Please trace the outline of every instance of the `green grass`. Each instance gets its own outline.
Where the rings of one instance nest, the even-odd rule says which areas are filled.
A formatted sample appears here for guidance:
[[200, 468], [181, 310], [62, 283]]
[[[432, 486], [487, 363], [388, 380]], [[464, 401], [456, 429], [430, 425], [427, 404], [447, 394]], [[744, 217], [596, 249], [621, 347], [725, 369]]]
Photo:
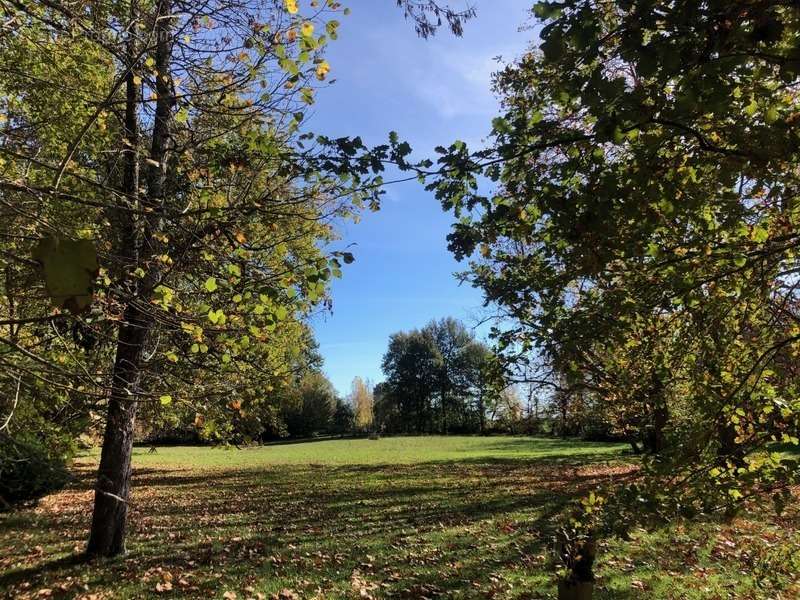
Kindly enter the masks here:
[[[288, 589], [301, 598], [555, 598], [555, 588], [549, 566], [551, 532], [568, 503], [599, 485], [632, 477], [633, 466], [620, 445], [511, 437], [421, 437], [309, 442], [239, 450], [186, 447], [136, 449], [128, 554], [122, 559], [85, 564], [79, 561], [91, 515], [92, 475], [97, 453], [86, 456], [76, 465], [79, 477], [71, 488], [42, 500], [39, 507], [0, 517], [0, 592], [18, 598], [43, 596], [113, 598], [221, 598], [228, 591], [240, 598], [268, 597]], [[800, 592], [794, 580], [797, 572], [787, 556], [800, 542], [796, 516], [780, 520], [760, 516], [728, 523], [679, 524], [654, 532], [636, 531], [631, 541], [606, 540], [600, 551], [596, 599], [796, 598]]]
[[[541, 459], [560, 460], [576, 460], [582, 457], [598, 458], [619, 456], [627, 446], [622, 444], [585, 444], [567, 440], [514, 437], [429, 437], [391, 437], [378, 440], [358, 439], [329, 440], [297, 443], [282, 443], [242, 449], [230, 448], [174, 447], [159, 448], [155, 454], [151, 454], [148, 448], [136, 448], [134, 462], [137, 467], [200, 468], [259, 468], [272, 465], [402, 465], [437, 462], [465, 463], [470, 462], [532, 461]], [[99, 451], [92, 454], [92, 458], [99, 456]]]

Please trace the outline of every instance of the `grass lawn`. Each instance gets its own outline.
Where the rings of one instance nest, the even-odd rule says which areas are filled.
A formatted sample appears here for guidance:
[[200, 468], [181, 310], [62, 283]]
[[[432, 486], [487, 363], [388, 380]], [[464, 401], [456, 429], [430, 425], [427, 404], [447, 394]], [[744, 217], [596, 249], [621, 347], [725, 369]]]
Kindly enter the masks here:
[[[513, 437], [432, 437], [321, 441], [238, 450], [185, 447], [136, 450], [128, 550], [126, 558], [87, 564], [78, 561], [90, 523], [94, 454], [78, 461], [74, 486], [41, 501], [38, 507], [0, 516], [0, 593], [15, 598], [55, 597], [112, 598], [414, 598], [555, 598], [555, 586], [548, 567], [551, 531], [566, 503], [611, 478], [621, 481], [635, 469], [623, 446]], [[797, 552], [800, 547], [800, 521], [796, 507], [782, 519], [752, 513], [731, 523], [676, 524], [654, 533], [636, 532], [630, 542], [606, 541], [599, 552], [597, 599], [800, 599]]]

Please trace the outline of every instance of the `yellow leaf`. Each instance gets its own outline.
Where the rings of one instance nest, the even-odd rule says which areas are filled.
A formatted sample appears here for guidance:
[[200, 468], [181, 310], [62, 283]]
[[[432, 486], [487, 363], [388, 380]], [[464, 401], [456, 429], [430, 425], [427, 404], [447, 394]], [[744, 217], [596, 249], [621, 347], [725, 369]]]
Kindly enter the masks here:
[[302, 35], [305, 37], [309, 37], [313, 35], [314, 31], [314, 25], [310, 22], [307, 21], [302, 24], [301, 29]]
[[299, 11], [298, 10], [297, 0], [284, 0], [286, 9], [290, 14], [295, 14]]
[[323, 80], [330, 70], [330, 66], [327, 61], [323, 61], [318, 64], [316, 71], [316, 75], [318, 80]]

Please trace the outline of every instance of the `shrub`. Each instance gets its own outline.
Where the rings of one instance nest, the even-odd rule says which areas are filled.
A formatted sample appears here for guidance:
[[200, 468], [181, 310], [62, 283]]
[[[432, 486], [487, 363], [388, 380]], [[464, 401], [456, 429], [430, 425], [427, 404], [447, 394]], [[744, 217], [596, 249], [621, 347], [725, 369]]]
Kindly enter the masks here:
[[0, 434], [0, 510], [7, 509], [14, 505], [37, 499], [62, 487], [69, 481], [69, 475], [63, 457], [51, 454], [43, 443], [35, 440], [25, 439], [15, 439], [6, 434]]

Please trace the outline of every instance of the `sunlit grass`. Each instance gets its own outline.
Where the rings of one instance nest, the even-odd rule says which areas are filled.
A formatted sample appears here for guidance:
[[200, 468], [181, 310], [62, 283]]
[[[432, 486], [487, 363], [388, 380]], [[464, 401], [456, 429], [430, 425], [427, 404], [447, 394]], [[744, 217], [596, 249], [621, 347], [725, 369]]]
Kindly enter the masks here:
[[[141, 467], [192, 468], [244, 468], [283, 464], [352, 465], [409, 464], [440, 461], [451, 462], [471, 461], [489, 459], [493, 461], [577, 458], [581, 456], [619, 456], [628, 446], [621, 444], [594, 444], [547, 438], [509, 437], [452, 437], [422, 436], [418, 437], [391, 437], [374, 440], [364, 438], [276, 444], [238, 449], [234, 447], [207, 448], [203, 447], [161, 447], [153, 454], [147, 447], [135, 448], [134, 464]], [[100, 452], [93, 452], [91, 458], [98, 456]]]
[[[86, 564], [75, 561], [83, 546], [91, 515], [92, 473], [97, 453], [80, 460], [81, 479], [70, 489], [45, 499], [39, 507], [0, 519], [0, 589], [13, 597], [35, 597], [44, 589], [68, 598], [97, 593], [97, 598], [220, 598], [228, 591], [240, 598], [268, 597], [287, 589], [301, 598], [554, 598], [555, 588], [549, 564], [552, 531], [567, 503], [599, 485], [633, 476], [633, 460], [620, 445], [509, 437], [421, 437], [283, 444], [243, 450], [189, 447], [136, 448], [129, 554], [123, 559]], [[788, 552], [800, 541], [795, 518], [738, 520], [733, 523], [678, 524], [656, 532], [635, 531], [631, 541], [605, 540], [599, 556], [597, 599], [654, 598], [796, 598]]]

